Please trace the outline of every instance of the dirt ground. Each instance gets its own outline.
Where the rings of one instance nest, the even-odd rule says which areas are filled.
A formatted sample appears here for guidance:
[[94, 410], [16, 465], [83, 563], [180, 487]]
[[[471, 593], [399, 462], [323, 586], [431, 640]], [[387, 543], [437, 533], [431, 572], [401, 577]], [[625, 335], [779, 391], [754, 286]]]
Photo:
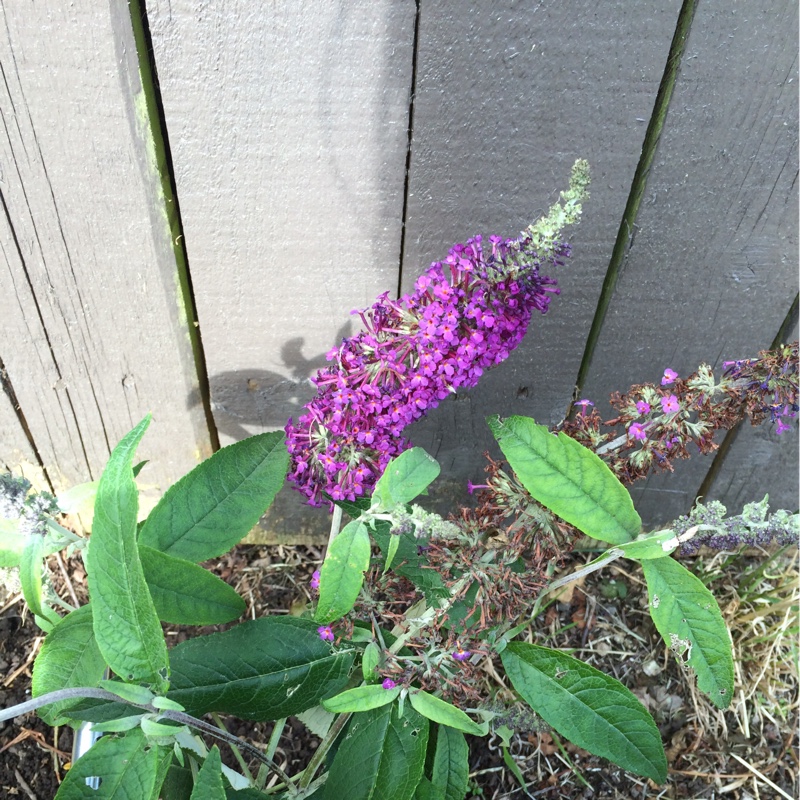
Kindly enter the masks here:
[[[542, 731], [517, 736], [510, 750], [528, 786], [525, 790], [504, 764], [499, 739], [471, 739], [471, 797], [486, 800], [532, 797], [554, 800], [585, 798], [695, 798], [729, 800], [798, 798], [797, 592], [784, 584], [767, 585], [757, 597], [767, 597], [765, 609], [753, 616], [735, 591], [738, 575], [764, 560], [761, 554], [719, 569], [720, 604], [727, 618], [747, 617], [743, 626], [732, 625], [735, 650], [741, 659], [737, 666], [737, 697], [730, 710], [721, 713], [704, 701], [664, 646], [646, 612], [646, 595], [640, 575], [623, 567], [594, 574], [540, 616], [535, 632], [539, 643], [571, 649], [573, 654], [624, 682], [652, 712], [662, 733], [670, 768], [667, 785], [660, 787], [627, 773]], [[322, 555], [315, 547], [239, 546], [212, 565], [215, 572], [237, 588], [248, 604], [248, 616], [297, 611], [308, 599], [308, 582]], [[33, 714], [0, 724], [0, 798], [53, 799], [70, 760], [72, 734], [69, 729], [52, 730]], [[29, 699], [32, 664], [43, 637], [14, 593], [0, 600], [0, 708]], [[318, 743], [299, 721], [291, 720], [280, 742], [277, 759], [289, 775], [303, 767]], [[66, 574], [79, 601], [85, 597], [85, 576], [79, 561], [69, 561], [63, 571], [55, 561], [52, 565], [55, 587], [69, 596]], [[228, 720], [229, 731], [255, 742], [267, 742], [273, 724]], [[782, 575], [796, 575], [797, 552], [786, 554], [764, 579], [783, 569]], [[169, 628], [170, 644], [187, 637], [186, 630]], [[225, 747], [222, 756], [232, 767], [237, 765]], [[487, 669], [487, 687], [499, 678]], [[572, 566], [583, 563], [576, 552]], [[779, 608], [770, 613], [772, 599]]]

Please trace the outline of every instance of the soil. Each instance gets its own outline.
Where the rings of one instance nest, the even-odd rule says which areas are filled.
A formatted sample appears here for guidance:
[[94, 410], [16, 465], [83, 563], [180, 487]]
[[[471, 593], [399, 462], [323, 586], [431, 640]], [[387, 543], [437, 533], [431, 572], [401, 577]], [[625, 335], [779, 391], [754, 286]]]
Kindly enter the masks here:
[[[550, 606], [537, 622], [537, 642], [570, 649], [573, 654], [624, 682], [652, 712], [662, 733], [670, 768], [667, 785], [660, 787], [612, 766], [543, 730], [515, 736], [509, 749], [527, 784], [526, 791], [505, 765], [499, 737], [471, 740], [471, 797], [486, 800], [532, 797], [552, 800], [652, 798], [750, 800], [797, 797], [798, 704], [795, 668], [781, 692], [762, 691], [764, 707], [741, 698], [739, 713], [715, 711], [695, 690], [692, 681], [667, 652], [646, 611], [646, 598], [641, 577], [620, 568], [613, 574], [594, 573], [561, 602]], [[321, 552], [315, 547], [241, 546], [208, 566], [234, 586], [248, 603], [248, 616], [295, 611], [309, 600], [307, 588], [311, 573], [320, 564]], [[71, 759], [72, 733], [69, 728], [51, 729], [33, 713], [0, 724], [0, 797], [48, 800], [54, 797]], [[43, 636], [17, 596], [0, 594], [0, 708], [29, 700], [32, 663]], [[280, 741], [275, 760], [291, 775], [305, 765], [319, 742], [298, 720], [290, 720]], [[85, 574], [78, 559], [63, 566], [51, 561], [53, 583], [63, 598], [71, 597], [70, 586], [81, 603], [85, 600]], [[230, 732], [254, 742], [267, 742], [273, 724], [225, 719]], [[187, 637], [189, 629], [167, 628], [170, 645]], [[223, 758], [231, 767], [238, 767], [228, 748], [222, 748]], [[796, 605], [791, 635], [796, 638]], [[498, 679], [488, 673], [487, 686]], [[744, 731], [740, 712], [745, 708], [745, 727]]]

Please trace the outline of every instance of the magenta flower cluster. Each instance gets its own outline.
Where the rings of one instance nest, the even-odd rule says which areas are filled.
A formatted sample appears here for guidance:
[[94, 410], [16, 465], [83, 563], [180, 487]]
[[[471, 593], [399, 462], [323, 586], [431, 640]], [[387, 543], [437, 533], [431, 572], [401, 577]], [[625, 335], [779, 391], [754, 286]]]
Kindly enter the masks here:
[[[352, 501], [369, 492], [391, 458], [409, 447], [401, 432], [459, 388], [475, 386], [484, 371], [506, 359], [523, 338], [534, 310], [546, 313], [552, 293], [559, 293], [554, 280], [540, 274], [540, 259], [528, 240], [491, 237], [486, 252], [479, 236], [452, 248], [444, 262], [436, 262], [416, 281], [414, 292], [395, 301], [385, 293], [368, 309], [359, 312], [365, 330], [345, 340], [327, 356], [332, 365], [318, 372], [312, 380], [318, 391], [296, 423], [290, 419], [286, 429], [291, 462], [289, 478], [314, 506], [327, 499]], [[569, 245], [558, 244], [548, 262], [559, 266], [569, 254]]]

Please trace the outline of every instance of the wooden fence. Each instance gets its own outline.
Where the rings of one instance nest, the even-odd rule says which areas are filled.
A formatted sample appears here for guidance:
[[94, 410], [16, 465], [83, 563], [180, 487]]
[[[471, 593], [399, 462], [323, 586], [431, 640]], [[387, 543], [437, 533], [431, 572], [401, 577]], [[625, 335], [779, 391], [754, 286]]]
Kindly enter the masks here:
[[[439, 502], [452, 505], [465, 496], [465, 480], [481, 476], [483, 450], [491, 447], [485, 414], [526, 414], [551, 424], [563, 418], [580, 371], [583, 395], [598, 402], [633, 383], [658, 380], [665, 366], [685, 375], [702, 363], [751, 356], [774, 341], [798, 292], [798, 8], [795, 0], [664, 0], [660, 3], [619, 0], [461, 3], [450, 0], [325, 0], [298, 2], [168, 0], [50, 3], [5, 0], [0, 38], [1, 95], [0, 178], [4, 214], [0, 226], [4, 267], [0, 281], [0, 465], [58, 489], [99, 476], [113, 444], [149, 411], [155, 419], [139, 451], [150, 463], [141, 477], [150, 500], [217, 446], [283, 425], [311, 394], [307, 379], [354, 324], [349, 310], [369, 305], [380, 291], [408, 291], [418, 273], [452, 244], [478, 232], [514, 235], [553, 201], [576, 157], [588, 158], [593, 170], [592, 196], [572, 240], [575, 256], [558, 277], [563, 291], [546, 316], [534, 320], [523, 346], [476, 389], [446, 402], [410, 433], [442, 463]], [[777, 505], [797, 507], [798, 432], [779, 437], [769, 425], [741, 430], [708, 493], [735, 508], [768, 492]], [[687, 510], [712, 461], [698, 456], [636, 487], [633, 495], [646, 521], [659, 523]], [[299, 542], [325, 533], [324, 513], [305, 514], [299, 495], [286, 491], [264, 523], [273, 536]]]

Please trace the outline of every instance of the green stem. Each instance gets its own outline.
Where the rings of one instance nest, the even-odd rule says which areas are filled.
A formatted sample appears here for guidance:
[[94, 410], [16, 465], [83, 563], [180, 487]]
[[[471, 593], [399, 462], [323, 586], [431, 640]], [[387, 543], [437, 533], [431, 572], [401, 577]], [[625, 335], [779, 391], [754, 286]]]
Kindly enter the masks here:
[[[238, 746], [231, 743], [230, 747], [243, 773], [251, 783], [254, 783], [254, 778]], [[211, 715], [218, 728], [228, 733], [227, 730], [218, 714], [212, 711]]]
[[330, 748], [350, 718], [352, 713], [345, 713], [340, 715], [336, 718], [322, 741], [309, 762], [306, 768], [301, 775], [298, 788], [303, 789], [307, 788]]
[[330, 533], [327, 548], [330, 548], [330, 546], [338, 534], [340, 530], [343, 512], [340, 506], [336, 505], [334, 508], [332, 516]]

